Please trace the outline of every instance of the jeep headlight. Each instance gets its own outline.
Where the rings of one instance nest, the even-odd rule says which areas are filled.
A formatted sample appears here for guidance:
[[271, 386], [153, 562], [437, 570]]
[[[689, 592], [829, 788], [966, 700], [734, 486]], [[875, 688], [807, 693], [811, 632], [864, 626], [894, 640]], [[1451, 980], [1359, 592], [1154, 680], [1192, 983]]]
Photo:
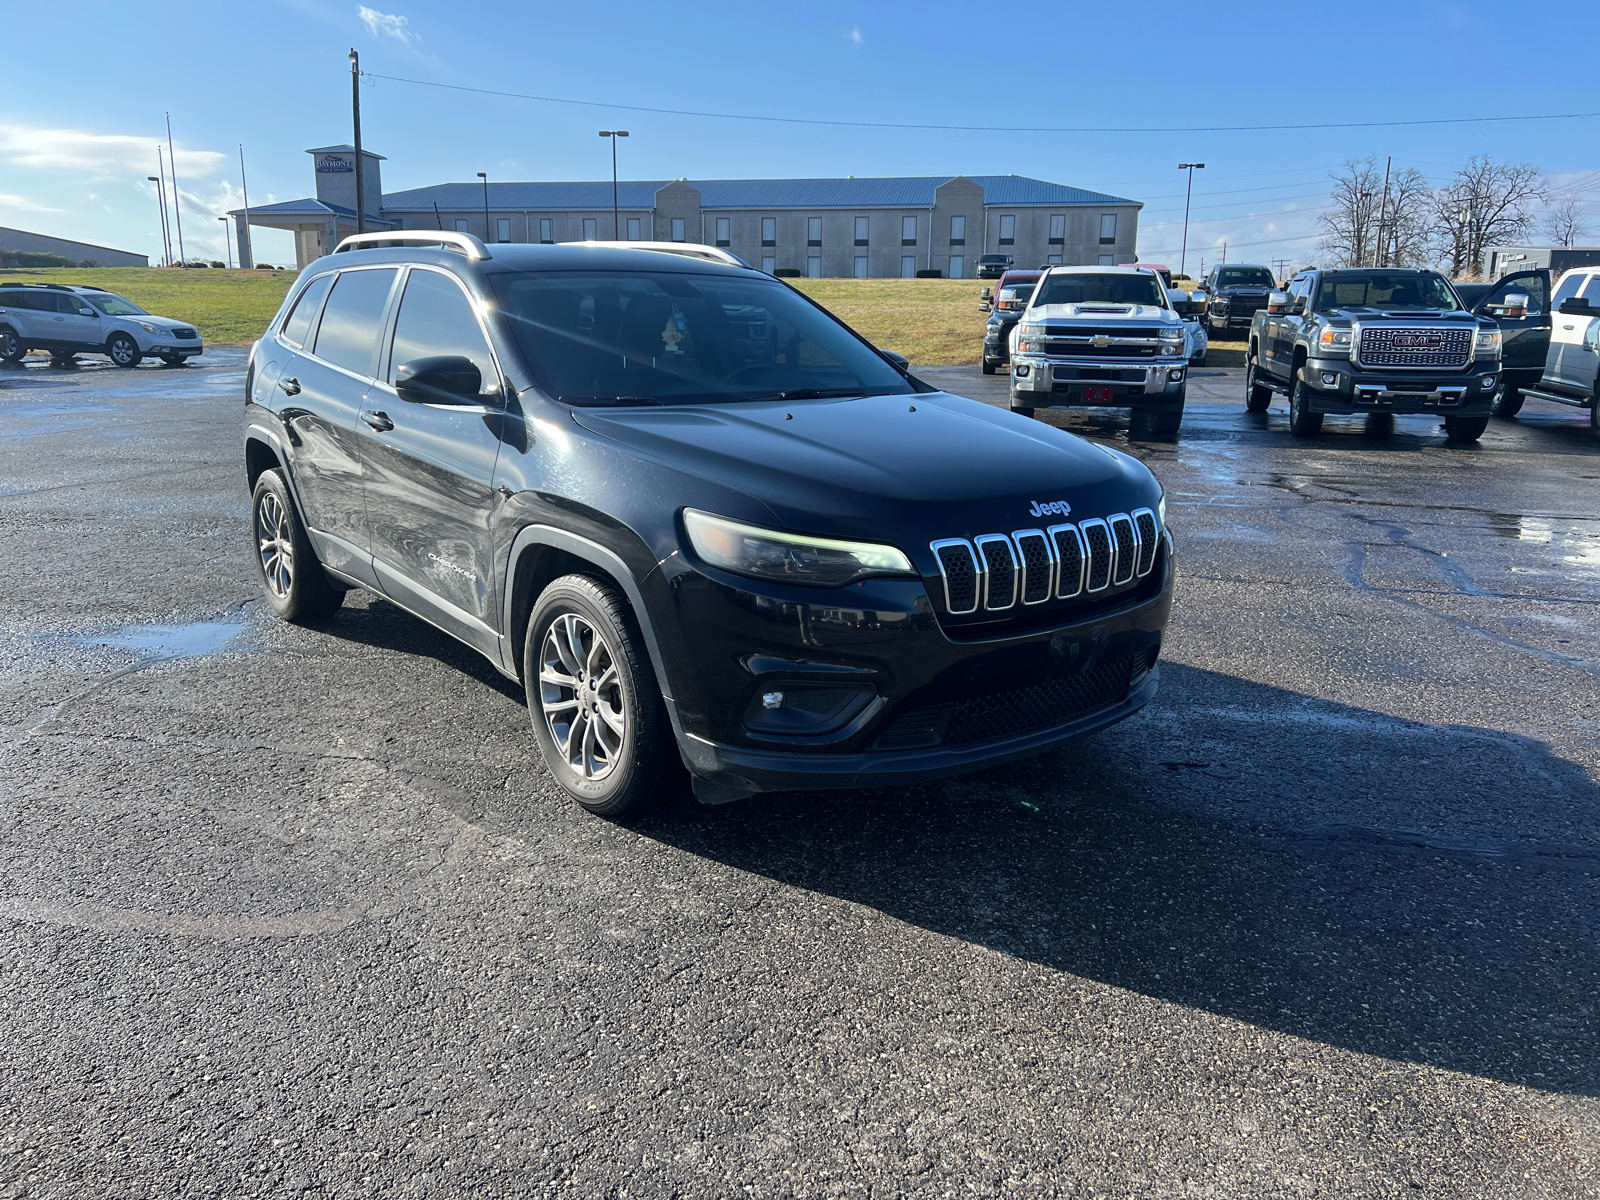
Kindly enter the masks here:
[[1352, 341], [1352, 330], [1331, 327], [1323, 327], [1320, 331], [1317, 341], [1319, 356], [1326, 357], [1348, 357]]
[[1502, 333], [1498, 328], [1493, 330], [1480, 330], [1476, 336], [1475, 347], [1478, 355], [1487, 358], [1493, 358], [1499, 354], [1502, 344]]
[[867, 576], [916, 574], [908, 558], [893, 546], [804, 536], [748, 525], [694, 509], [685, 509], [682, 517], [695, 554], [709, 564], [737, 574], [791, 584], [837, 587]]

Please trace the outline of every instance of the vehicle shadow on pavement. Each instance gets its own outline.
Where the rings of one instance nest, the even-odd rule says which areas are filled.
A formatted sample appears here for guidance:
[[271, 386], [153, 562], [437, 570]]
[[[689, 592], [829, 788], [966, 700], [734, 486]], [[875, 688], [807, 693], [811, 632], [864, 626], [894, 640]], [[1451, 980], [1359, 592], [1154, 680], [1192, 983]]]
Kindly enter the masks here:
[[1581, 768], [1532, 739], [1473, 727], [1423, 725], [1207, 671], [1165, 663], [1162, 695], [1147, 713], [1066, 749], [968, 777], [915, 788], [765, 796], [722, 810], [670, 805], [633, 824], [638, 833], [708, 859], [873, 908], [901, 921], [1072, 974], [1350, 1050], [1559, 1091], [1600, 1094], [1600, 950], [1594, 923], [1600, 846], [1563, 845], [1561, 835], [1588, 838], [1600, 807], [1600, 790]]

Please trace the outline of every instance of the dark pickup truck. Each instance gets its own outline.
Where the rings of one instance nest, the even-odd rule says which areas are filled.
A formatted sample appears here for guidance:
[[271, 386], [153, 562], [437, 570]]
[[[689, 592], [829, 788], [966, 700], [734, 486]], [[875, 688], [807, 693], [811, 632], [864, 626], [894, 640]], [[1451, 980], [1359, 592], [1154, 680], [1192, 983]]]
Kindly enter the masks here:
[[1477, 315], [1495, 320], [1502, 333], [1501, 382], [1491, 405], [1496, 417], [1511, 417], [1521, 410], [1525, 390], [1539, 386], [1551, 341], [1553, 303], [1551, 272], [1541, 269], [1513, 273], [1491, 283], [1457, 283], [1453, 285], [1464, 306]]
[[1294, 278], [1287, 293], [1272, 291], [1267, 307], [1256, 314], [1251, 326], [1247, 364], [1247, 404], [1251, 412], [1265, 412], [1275, 391], [1289, 394], [1291, 432], [1304, 438], [1319, 433], [1325, 413], [1439, 413], [1450, 439], [1470, 441], [1482, 436], [1500, 380], [1502, 332], [1495, 321], [1466, 309], [1447, 280], [1435, 271], [1393, 268], [1306, 270]]
[[1248, 328], [1256, 312], [1266, 306], [1267, 297], [1277, 284], [1272, 273], [1266, 266], [1238, 264], [1219, 264], [1207, 273], [1200, 288], [1209, 298], [1205, 316], [1208, 332], [1223, 336], [1231, 329], [1240, 330]]

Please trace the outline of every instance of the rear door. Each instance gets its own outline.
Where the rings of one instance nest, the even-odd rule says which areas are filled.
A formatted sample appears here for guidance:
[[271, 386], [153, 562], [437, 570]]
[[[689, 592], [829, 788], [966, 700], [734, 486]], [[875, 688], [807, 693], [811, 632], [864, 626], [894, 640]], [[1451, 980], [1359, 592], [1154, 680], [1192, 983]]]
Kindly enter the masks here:
[[55, 309], [54, 322], [56, 328], [55, 339], [68, 349], [88, 351], [102, 349], [105, 338], [99, 313], [85, 300], [74, 293], [62, 291], [54, 293]]
[[[1570, 389], [1592, 396], [1600, 371], [1600, 315], [1569, 318], [1576, 322], [1576, 339], [1565, 347], [1562, 363], [1563, 383]], [[1595, 313], [1600, 314], [1600, 272], [1590, 276], [1578, 294], [1580, 299], [1587, 299]]]
[[1544, 375], [1544, 379], [1559, 386], [1566, 386], [1564, 371], [1570, 348], [1580, 342], [1583, 335], [1584, 318], [1559, 311], [1563, 302], [1577, 296], [1591, 276], [1587, 271], [1571, 271], [1562, 277], [1552, 297], [1552, 328]]
[[[1552, 321], [1550, 307], [1550, 276], [1547, 270], [1531, 270], [1509, 275], [1494, 284], [1472, 309], [1476, 314], [1494, 319], [1502, 331], [1502, 370], [1522, 373], [1542, 371], [1549, 347]], [[1526, 295], [1529, 302], [1521, 317], [1511, 315], [1505, 300], [1512, 295]]]
[[[378, 379], [369, 394], [359, 427], [370, 540], [378, 582], [394, 600], [490, 655], [498, 658], [498, 626], [492, 607], [494, 593], [493, 526], [500, 499], [492, 486], [505, 414], [501, 377], [473, 297], [452, 274], [437, 268], [412, 266], [405, 280]], [[478, 403], [455, 404], [407, 402], [394, 389], [395, 374], [403, 364], [437, 356], [462, 356], [477, 366], [482, 383]]]

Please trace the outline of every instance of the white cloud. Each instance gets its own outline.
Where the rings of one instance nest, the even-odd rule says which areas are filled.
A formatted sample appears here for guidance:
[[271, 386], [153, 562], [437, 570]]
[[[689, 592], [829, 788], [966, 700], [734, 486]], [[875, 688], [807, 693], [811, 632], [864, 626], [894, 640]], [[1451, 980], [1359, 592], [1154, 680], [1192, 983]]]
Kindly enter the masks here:
[[416, 37], [409, 28], [409, 19], [402, 15], [386, 14], [361, 4], [357, 9], [359, 18], [374, 37], [390, 37], [410, 46]]
[[[145, 175], [155, 168], [157, 145], [165, 147], [163, 138], [94, 133], [75, 129], [56, 129], [0, 123], [0, 157], [14, 165], [44, 170], [81, 170], [103, 175], [112, 175], [132, 170]], [[218, 166], [225, 156], [213, 151], [177, 149], [177, 166], [180, 178], [210, 175]]]
[[864, 45], [864, 38], [859, 27], [854, 27], [845, 34], [845, 37], [852, 47], [859, 48]]
[[35, 213], [58, 212], [63, 210], [39, 203], [25, 196], [8, 193], [0, 193], [0, 212], [28, 212]]

